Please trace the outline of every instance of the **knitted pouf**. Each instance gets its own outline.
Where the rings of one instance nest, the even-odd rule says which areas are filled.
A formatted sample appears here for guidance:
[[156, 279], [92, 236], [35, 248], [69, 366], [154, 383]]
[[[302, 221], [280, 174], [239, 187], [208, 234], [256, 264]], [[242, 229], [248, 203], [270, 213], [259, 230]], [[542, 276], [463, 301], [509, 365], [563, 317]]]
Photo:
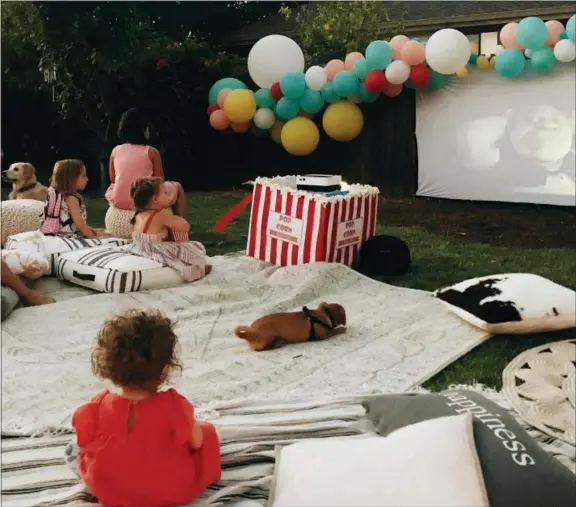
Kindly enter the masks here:
[[[120, 209], [110, 206], [106, 212], [105, 223], [106, 231], [115, 237], [127, 239], [131, 239], [132, 235], [132, 226], [131, 222], [135, 212], [132, 210], [126, 210]], [[166, 210], [166, 212], [172, 214], [171, 208]]]
[[39, 230], [41, 223], [41, 219], [44, 208], [44, 202], [30, 199], [18, 199], [14, 200], [2, 201], [0, 210], [1, 224], [1, 244], [4, 245], [8, 237], [12, 235], [30, 231]]

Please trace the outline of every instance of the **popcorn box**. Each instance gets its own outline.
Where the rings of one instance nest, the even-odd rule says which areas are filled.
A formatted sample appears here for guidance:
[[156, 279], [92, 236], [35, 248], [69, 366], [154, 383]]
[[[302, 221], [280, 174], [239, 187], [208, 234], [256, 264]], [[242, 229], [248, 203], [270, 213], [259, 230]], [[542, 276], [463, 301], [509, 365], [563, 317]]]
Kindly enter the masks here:
[[362, 185], [350, 185], [346, 187], [348, 195], [331, 197], [297, 190], [295, 176], [272, 178], [259, 178], [254, 181], [254, 186], [247, 249], [247, 255], [263, 261], [282, 266], [302, 264], [321, 261], [342, 263], [351, 266], [361, 245], [376, 233], [379, 188]]

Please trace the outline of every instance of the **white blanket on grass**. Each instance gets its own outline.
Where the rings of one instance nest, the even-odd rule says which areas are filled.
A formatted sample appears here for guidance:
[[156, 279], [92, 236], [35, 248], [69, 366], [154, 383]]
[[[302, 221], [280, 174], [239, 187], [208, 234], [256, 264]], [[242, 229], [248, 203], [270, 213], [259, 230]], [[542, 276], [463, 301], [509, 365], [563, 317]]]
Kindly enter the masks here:
[[[281, 268], [236, 255], [213, 258], [213, 274], [198, 282], [171, 289], [125, 294], [99, 294], [65, 300], [52, 305], [18, 309], [2, 325], [2, 432], [29, 434], [49, 429], [68, 428], [72, 411], [104, 387], [92, 374], [90, 367], [90, 355], [98, 329], [111, 313], [134, 307], [160, 308], [176, 320], [184, 369], [181, 377], [175, 379], [176, 387], [197, 406], [215, 401], [251, 398], [262, 400], [271, 397], [279, 399], [332, 395], [369, 394], [383, 391], [404, 391], [420, 384], [486, 339], [487, 335], [457, 318], [427, 292], [394, 287], [369, 279], [342, 265], [322, 263]], [[256, 353], [249, 350], [246, 343], [232, 335], [237, 324], [248, 324], [260, 316], [273, 312], [298, 310], [305, 305], [313, 307], [323, 301], [340, 303], [347, 309], [349, 332], [325, 341], [286, 346], [276, 350]]]

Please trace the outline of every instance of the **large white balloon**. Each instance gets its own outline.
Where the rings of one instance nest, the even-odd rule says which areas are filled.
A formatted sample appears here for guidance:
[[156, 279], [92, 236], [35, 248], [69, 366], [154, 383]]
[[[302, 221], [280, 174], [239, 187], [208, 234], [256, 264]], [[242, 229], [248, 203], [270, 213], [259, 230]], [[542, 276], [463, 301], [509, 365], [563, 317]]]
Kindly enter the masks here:
[[385, 71], [385, 75], [386, 79], [389, 83], [397, 85], [402, 84], [408, 79], [410, 74], [411, 68], [407, 63], [401, 60], [396, 60], [391, 62], [388, 66]]
[[305, 78], [307, 86], [311, 89], [316, 91], [320, 91], [322, 87], [327, 81], [326, 74], [323, 68], [319, 66], [312, 66], [306, 71]]
[[460, 68], [464, 67], [468, 64], [471, 52], [469, 39], [461, 32], [457, 30], [449, 28], [440, 30], [434, 33], [428, 40], [425, 47], [425, 51], [426, 61], [431, 68], [438, 73], [448, 75], [453, 74]]
[[254, 118], [254, 124], [259, 128], [264, 130], [268, 130], [274, 125], [275, 121], [275, 117], [274, 113], [271, 109], [265, 108], [261, 108], [256, 111]]
[[576, 46], [571, 40], [567, 39], [562, 39], [555, 44], [554, 49], [554, 55], [559, 62], [566, 63], [572, 62], [576, 57]]
[[263, 38], [254, 44], [249, 53], [247, 63], [249, 74], [255, 84], [262, 88], [268, 88], [274, 83], [279, 81], [286, 72], [303, 72], [305, 63], [303, 52], [297, 43], [291, 39], [282, 35], [271, 35]]

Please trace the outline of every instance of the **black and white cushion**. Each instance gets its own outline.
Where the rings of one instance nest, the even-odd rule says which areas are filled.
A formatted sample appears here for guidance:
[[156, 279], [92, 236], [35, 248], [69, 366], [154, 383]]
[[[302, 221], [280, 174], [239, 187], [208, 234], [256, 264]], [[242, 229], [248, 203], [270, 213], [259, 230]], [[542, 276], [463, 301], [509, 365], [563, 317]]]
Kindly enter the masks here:
[[58, 261], [57, 272], [57, 278], [101, 292], [119, 293], [168, 288], [184, 284], [183, 280], [177, 272], [172, 269], [152, 260], [129, 253], [122, 247], [103, 246], [65, 253], [61, 255]]
[[515, 274], [500, 274], [470, 279], [435, 291], [434, 295], [443, 302], [457, 315], [471, 324], [492, 334], [525, 334], [567, 329], [576, 326], [576, 294], [574, 290], [564, 287], [538, 275], [519, 273]]
[[50, 265], [50, 269], [46, 276], [55, 276], [59, 257], [64, 253], [95, 247], [104, 246], [121, 246], [125, 245], [130, 241], [122, 238], [75, 238], [60, 236], [52, 236], [44, 235], [38, 231], [32, 231], [13, 235], [8, 238], [5, 249], [20, 250], [28, 249], [31, 244], [40, 244], [41, 250], [46, 257]]

